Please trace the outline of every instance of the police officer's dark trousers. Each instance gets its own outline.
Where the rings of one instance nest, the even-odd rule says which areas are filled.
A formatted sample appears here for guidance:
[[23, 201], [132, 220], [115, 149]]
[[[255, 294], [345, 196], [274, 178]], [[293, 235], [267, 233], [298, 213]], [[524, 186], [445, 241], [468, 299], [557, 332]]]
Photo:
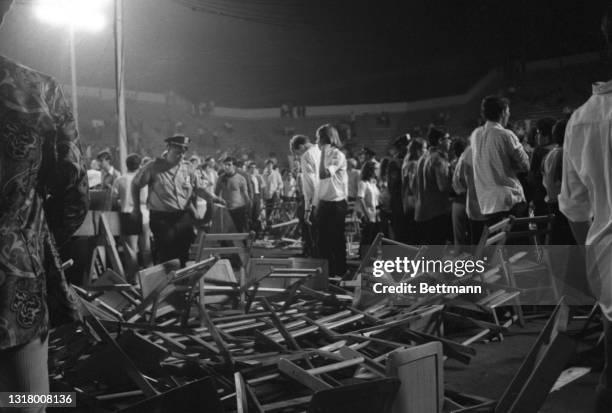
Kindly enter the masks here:
[[345, 227], [345, 219], [348, 207], [346, 200], [340, 201], [320, 201], [318, 207], [317, 220], [319, 251], [320, 257], [328, 260], [330, 274], [334, 276], [344, 276], [346, 271], [346, 250]]
[[153, 234], [155, 245], [155, 260], [156, 264], [162, 263], [177, 258], [181, 261], [181, 265], [184, 266], [188, 258], [190, 245], [194, 242], [195, 238], [193, 219], [189, 211], [166, 212], [152, 211], [150, 213], [150, 226]]

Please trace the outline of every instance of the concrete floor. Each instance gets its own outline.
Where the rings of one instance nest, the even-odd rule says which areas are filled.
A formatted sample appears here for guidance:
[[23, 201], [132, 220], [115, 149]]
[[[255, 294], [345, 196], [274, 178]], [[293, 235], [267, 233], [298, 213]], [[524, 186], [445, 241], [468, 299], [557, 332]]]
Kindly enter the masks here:
[[[511, 381], [531, 347], [544, 324], [545, 320], [532, 320], [523, 328], [512, 325], [502, 342], [476, 343], [472, 345], [478, 352], [469, 365], [465, 365], [453, 360], [447, 360], [444, 371], [445, 386], [450, 389], [493, 399], [498, 399]], [[603, 356], [601, 352], [593, 351], [590, 357], [577, 357], [567, 367], [573, 366], [592, 367], [591, 372], [581, 378], [550, 394], [539, 411], [543, 413], [572, 413], [593, 412], [595, 393]], [[579, 351], [583, 351], [588, 348], [592, 348], [592, 343], [579, 343]]]

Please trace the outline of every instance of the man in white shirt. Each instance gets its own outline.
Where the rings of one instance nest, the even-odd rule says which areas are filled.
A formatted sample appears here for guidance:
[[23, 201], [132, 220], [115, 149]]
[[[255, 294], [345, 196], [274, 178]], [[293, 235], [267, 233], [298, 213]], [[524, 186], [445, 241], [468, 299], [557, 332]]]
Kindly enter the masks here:
[[510, 115], [509, 103], [507, 99], [497, 96], [488, 96], [483, 99], [481, 107], [482, 114], [486, 121], [484, 125], [475, 129], [470, 138], [472, 150], [474, 177], [474, 182], [481, 213], [486, 216], [488, 223], [492, 224], [512, 214], [518, 216], [525, 215], [526, 211], [525, 197], [523, 188], [517, 177], [517, 172], [526, 172], [529, 168], [529, 158], [523, 147], [514, 133], [505, 128]]
[[280, 198], [282, 192], [283, 186], [282, 178], [272, 159], [268, 159], [265, 163], [265, 168], [263, 174], [264, 185], [263, 190], [263, 195], [266, 211], [266, 218], [269, 225], [272, 212], [273, 212], [275, 204]]
[[252, 184], [253, 190], [253, 194], [251, 210], [251, 225], [253, 230], [258, 234], [261, 230], [261, 223], [259, 219], [260, 214], [261, 210], [261, 195], [263, 180], [259, 174], [256, 165], [254, 161], [248, 163], [247, 170], [248, 176]]
[[[612, 123], [612, 80], [605, 83], [594, 83], [593, 94], [588, 101], [573, 113], [567, 125], [563, 153], [563, 162], [561, 191], [558, 198], [560, 211], [568, 217], [578, 245], [586, 245], [587, 275], [592, 292], [596, 295], [604, 317], [605, 345], [604, 344], [606, 361], [597, 389], [596, 412], [612, 412], [612, 206], [612, 131], [610, 127]], [[612, 35], [612, 22], [609, 9], [604, 17], [601, 28], [610, 47]]]
[[344, 276], [346, 272], [345, 218], [347, 213], [348, 180], [346, 156], [340, 151], [341, 142], [336, 128], [331, 125], [327, 124], [318, 128], [316, 133], [318, 146], [321, 150], [321, 157], [319, 165], [319, 206], [317, 216], [317, 220], [319, 232], [319, 245], [321, 256], [329, 261], [330, 274], [334, 276]]
[[306, 136], [302, 135], [294, 135], [290, 141], [290, 150], [300, 159], [301, 179], [301, 191], [304, 197], [300, 201], [298, 208], [298, 219], [300, 217], [304, 248], [303, 252], [305, 256], [317, 257], [316, 238], [316, 228], [311, 219], [311, 215], [317, 206], [318, 202], [319, 172], [319, 167], [321, 152], [318, 146], [311, 143], [310, 139]]

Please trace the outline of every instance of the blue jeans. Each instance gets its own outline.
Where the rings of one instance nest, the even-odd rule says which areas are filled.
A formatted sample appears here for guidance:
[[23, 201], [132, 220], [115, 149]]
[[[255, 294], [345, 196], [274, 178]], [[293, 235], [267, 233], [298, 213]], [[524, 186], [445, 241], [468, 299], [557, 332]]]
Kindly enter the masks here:
[[[47, 365], [48, 355], [48, 341], [46, 337], [44, 341], [39, 338], [36, 338], [28, 343], [6, 349], [0, 350], [0, 392], [27, 392], [35, 394], [48, 394], [49, 390], [48, 369]], [[43, 405], [39, 407], [33, 407], [15, 408], [8, 411], [12, 412], [35, 413], [44, 413], [46, 409]], [[0, 411], [5, 406], [0, 405]]]

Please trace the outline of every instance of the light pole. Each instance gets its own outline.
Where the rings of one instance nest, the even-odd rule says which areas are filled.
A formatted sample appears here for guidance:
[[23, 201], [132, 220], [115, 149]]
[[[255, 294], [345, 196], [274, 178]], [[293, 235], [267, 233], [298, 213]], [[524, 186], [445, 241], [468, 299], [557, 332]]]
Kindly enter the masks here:
[[75, 43], [74, 34], [74, 24], [70, 21], [69, 28], [70, 57], [71, 79], [71, 89], [72, 107], [75, 123], [78, 128], [78, 109], [77, 88], [76, 65]]
[[40, 0], [35, 9], [35, 14], [41, 20], [56, 25], [68, 27], [70, 55], [72, 108], [75, 121], [78, 127], [78, 109], [75, 48], [75, 32], [77, 29], [92, 32], [96, 32], [102, 29], [106, 25], [106, 20], [103, 14], [103, 9], [108, 0]]

